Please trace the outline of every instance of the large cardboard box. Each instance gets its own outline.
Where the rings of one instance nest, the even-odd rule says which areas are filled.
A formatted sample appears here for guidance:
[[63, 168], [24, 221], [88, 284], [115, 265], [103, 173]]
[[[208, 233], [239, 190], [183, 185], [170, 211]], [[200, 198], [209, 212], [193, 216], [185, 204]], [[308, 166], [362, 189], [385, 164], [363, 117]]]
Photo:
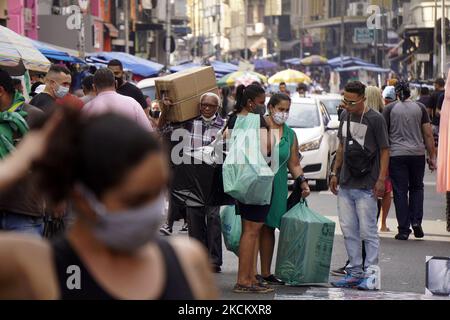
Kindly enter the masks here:
[[165, 95], [174, 103], [168, 110], [163, 110], [166, 114], [166, 119], [171, 122], [182, 122], [199, 116], [199, 100], [201, 95], [207, 92], [219, 93], [217, 86], [215, 74], [213, 68], [209, 67], [195, 67], [187, 70], [162, 77], [155, 81], [156, 91], [157, 98], [161, 101]]

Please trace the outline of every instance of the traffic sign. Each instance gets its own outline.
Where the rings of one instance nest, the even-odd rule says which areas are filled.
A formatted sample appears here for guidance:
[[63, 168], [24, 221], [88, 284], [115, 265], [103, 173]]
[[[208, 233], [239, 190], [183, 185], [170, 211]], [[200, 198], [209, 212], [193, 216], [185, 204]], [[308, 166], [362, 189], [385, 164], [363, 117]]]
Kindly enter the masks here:
[[353, 39], [354, 43], [364, 44], [368, 44], [374, 42], [375, 40], [375, 33], [373, 29], [363, 28], [355, 28], [354, 31], [354, 37]]

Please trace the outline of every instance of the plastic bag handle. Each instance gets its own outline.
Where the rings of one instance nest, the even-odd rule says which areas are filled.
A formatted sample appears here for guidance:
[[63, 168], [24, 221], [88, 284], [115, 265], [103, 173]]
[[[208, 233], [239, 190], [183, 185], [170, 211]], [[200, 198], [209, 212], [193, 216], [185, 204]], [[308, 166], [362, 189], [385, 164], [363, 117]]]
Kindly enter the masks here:
[[306, 199], [302, 197], [303, 198], [301, 198], [299, 203], [306, 206], [307, 208], [308, 206], [308, 204]]

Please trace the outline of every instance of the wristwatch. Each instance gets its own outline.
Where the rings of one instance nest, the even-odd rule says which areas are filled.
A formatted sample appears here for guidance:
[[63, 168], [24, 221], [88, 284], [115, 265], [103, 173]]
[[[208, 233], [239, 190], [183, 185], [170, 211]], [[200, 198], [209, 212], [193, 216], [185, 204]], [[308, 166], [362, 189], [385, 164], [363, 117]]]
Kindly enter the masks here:
[[304, 175], [300, 175], [296, 180], [299, 182], [299, 186], [300, 185], [305, 182], [308, 182], [308, 180]]

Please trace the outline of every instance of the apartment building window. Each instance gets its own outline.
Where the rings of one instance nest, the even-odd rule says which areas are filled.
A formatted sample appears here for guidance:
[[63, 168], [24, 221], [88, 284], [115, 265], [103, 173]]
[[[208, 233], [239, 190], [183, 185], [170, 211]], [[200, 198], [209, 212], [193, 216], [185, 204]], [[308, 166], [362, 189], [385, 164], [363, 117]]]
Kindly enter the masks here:
[[283, 0], [282, 3], [282, 14], [285, 15], [290, 15], [291, 13], [291, 0]]
[[265, 5], [263, 4], [259, 4], [258, 7], [258, 18], [257, 22], [259, 23], [263, 23], [264, 21]]
[[252, 5], [248, 5], [247, 12], [247, 24], [252, 24], [256, 23], [254, 21], [254, 6]]
[[329, 0], [329, 18], [338, 16], [338, 14], [336, 8], [336, 1], [334, 0]]

